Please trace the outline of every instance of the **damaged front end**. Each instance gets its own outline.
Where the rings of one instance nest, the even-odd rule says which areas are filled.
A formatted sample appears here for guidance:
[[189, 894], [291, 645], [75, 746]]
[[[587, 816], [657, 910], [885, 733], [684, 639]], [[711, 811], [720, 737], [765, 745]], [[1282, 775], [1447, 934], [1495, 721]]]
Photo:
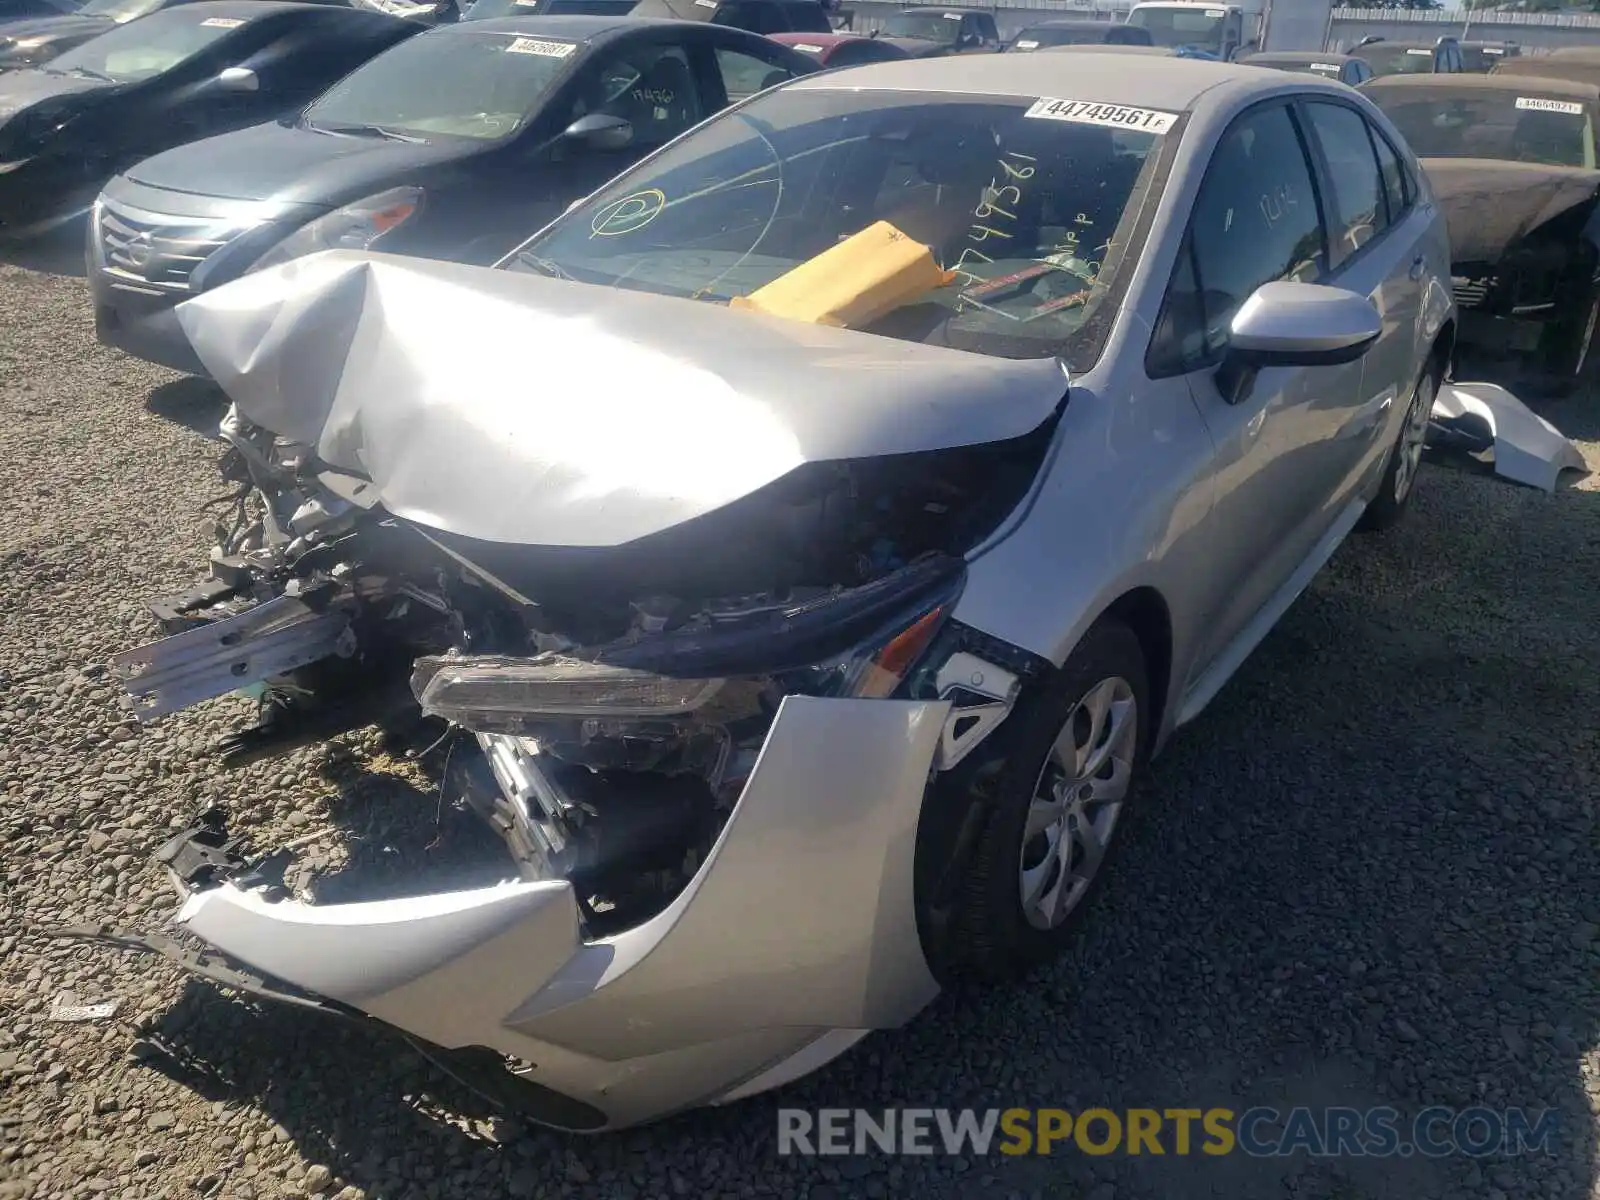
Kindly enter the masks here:
[[1055, 423], [998, 443], [802, 467], [725, 508], [615, 548], [510, 546], [453, 534], [387, 513], [371, 482], [247, 421], [235, 408], [223, 422], [232, 520], [218, 524], [210, 581], [153, 607], [171, 636], [113, 660], [134, 711], [145, 724], [233, 691], [257, 694], [261, 718], [216, 747], [225, 762], [239, 765], [370, 723], [434, 721], [448, 740], [442, 799], [480, 814], [505, 846], [503, 881], [489, 888], [329, 905], [307, 902], [284, 883], [285, 856], [245, 857], [217, 814], [210, 814], [160, 853], [186, 900], [175, 924], [211, 948], [205, 955], [95, 930], [103, 942], [160, 951], [195, 973], [274, 999], [373, 1017], [400, 1029], [451, 1070], [492, 1096], [511, 1079], [516, 1105], [532, 1118], [571, 1129], [605, 1129], [775, 1084], [832, 1056], [868, 1030], [906, 1021], [937, 989], [919, 943], [911, 857], [930, 777], [957, 764], [1005, 718], [1036, 661], [949, 618], [966, 576], [964, 553], [1003, 522], [1033, 484]]
[[1600, 177], [1591, 171], [1518, 164], [1483, 164], [1429, 159], [1427, 171], [1448, 212], [1453, 251], [1452, 282], [1460, 320], [1458, 343], [1462, 356], [1476, 364], [1516, 364], [1516, 377], [1561, 392], [1576, 385], [1589, 365], [1600, 290]]

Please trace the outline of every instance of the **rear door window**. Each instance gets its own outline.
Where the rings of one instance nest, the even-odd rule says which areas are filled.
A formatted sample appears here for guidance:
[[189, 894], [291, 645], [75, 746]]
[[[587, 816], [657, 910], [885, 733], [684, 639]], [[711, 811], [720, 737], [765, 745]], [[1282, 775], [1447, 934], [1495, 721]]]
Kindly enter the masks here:
[[1401, 215], [1409, 208], [1413, 196], [1407, 171], [1398, 153], [1381, 132], [1368, 126], [1377, 153], [1391, 224], [1396, 223]]
[[720, 48], [715, 50], [716, 65], [729, 103], [740, 101], [760, 91], [793, 78], [792, 73], [774, 58], [770, 60], [739, 50]]
[[1387, 227], [1385, 189], [1365, 119], [1353, 109], [1339, 104], [1311, 101], [1306, 106], [1312, 129], [1327, 163], [1333, 191], [1328, 219], [1334, 268], [1352, 256]]

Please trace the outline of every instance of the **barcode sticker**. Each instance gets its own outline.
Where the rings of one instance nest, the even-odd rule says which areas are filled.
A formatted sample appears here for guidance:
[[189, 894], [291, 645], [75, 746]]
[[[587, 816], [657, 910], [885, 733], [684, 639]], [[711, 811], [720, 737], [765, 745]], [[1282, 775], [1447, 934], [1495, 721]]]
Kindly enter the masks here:
[[575, 44], [519, 37], [513, 39], [506, 49], [508, 53], [528, 54], [561, 59], [570, 56], [575, 50]]
[[1549, 112], [1574, 115], [1581, 115], [1584, 109], [1580, 103], [1530, 97], [1518, 97], [1515, 102], [1515, 109]]
[[1118, 105], [1041, 97], [1025, 112], [1024, 117], [1058, 120], [1160, 134], [1164, 134], [1172, 128], [1178, 117], [1177, 113]]
[[1015, 44], [1018, 48], [1030, 50], [1035, 49], [1039, 46], [1039, 41], [1030, 39], [1019, 39]]
[[201, 23], [201, 27], [209, 27], [230, 29], [239, 27], [245, 23], [243, 19], [218, 17], [204, 19]]
[[804, 43], [795, 43], [794, 48], [802, 52], [817, 54], [823, 53], [824, 47], [819, 45]]

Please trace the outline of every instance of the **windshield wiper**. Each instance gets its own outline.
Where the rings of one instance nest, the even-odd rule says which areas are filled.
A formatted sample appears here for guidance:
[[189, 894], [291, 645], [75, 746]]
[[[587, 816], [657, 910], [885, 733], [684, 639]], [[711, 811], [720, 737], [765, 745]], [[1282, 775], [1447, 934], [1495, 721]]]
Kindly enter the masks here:
[[46, 66], [41, 69], [50, 74], [66, 76], [75, 76], [89, 78], [97, 81], [114, 83], [118, 81], [115, 78], [107, 74], [83, 67], [75, 67], [64, 69], [58, 67]]
[[375, 124], [314, 125], [308, 122], [308, 127], [325, 132], [353, 136], [375, 136], [388, 140], [412, 144], [426, 144], [426, 138], [406, 134]]
[[520, 251], [517, 256], [518, 260], [541, 272], [559, 279], [570, 281], [577, 281], [556, 263], [527, 251]]

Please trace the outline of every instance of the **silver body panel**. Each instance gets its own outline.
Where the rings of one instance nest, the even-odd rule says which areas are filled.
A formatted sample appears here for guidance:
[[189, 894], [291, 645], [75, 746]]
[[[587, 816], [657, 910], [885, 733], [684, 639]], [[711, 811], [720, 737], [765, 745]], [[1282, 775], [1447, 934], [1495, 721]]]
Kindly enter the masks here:
[[[1027, 433], [1059, 408], [1065, 373], [1056, 361], [1011, 362], [729, 312], [718, 307], [481, 269], [331, 252], [230, 284], [184, 305], [181, 319], [207, 367], [248, 418], [375, 478], [385, 506], [425, 523], [511, 543], [614, 545], [681, 522], [738, 498], [805, 461], [974, 444]], [[602, 1109], [613, 1126], [786, 1082], [872, 1030], [904, 1022], [936, 992], [919, 943], [911, 878], [913, 843], [926, 783], [937, 764], [947, 702], [786, 699], [730, 822], [691, 885], [662, 915], [618, 936], [583, 944], [567, 884], [525, 884], [315, 917], [297, 905], [262, 906], [228, 885], [191, 900], [182, 920], [213, 945], [275, 976], [317, 989], [445, 1046], [484, 1045], [537, 1063], [537, 1081]], [[1171, 644], [1158, 741], [1199, 712], [1333, 552], [1376, 492], [1414, 387], [1453, 314], [1445, 224], [1425, 184], [1408, 218], [1326, 281], [1372, 299], [1383, 329], [1365, 357], [1343, 365], [1262, 369], [1249, 395], [1231, 404], [1211, 371], [1152, 379], [1144, 357], [1202, 174], [1223, 131], [1250, 104], [1314, 94], [1355, 106], [1392, 134], [1378, 110], [1339, 84], [1229, 64], [1082, 53], [1063, 83], [1059, 55], [989, 56], [885, 64], [803, 78], [788, 86], [1075, 96], [1190, 113], [1147, 240], [1099, 360], [1077, 375], [1028, 498], [970, 557], [956, 620], [1059, 665], [1094, 621], [1135, 593], [1167, 613]], [[460, 931], [450, 954], [435, 934]]]
[[[919, 945], [912, 895], [913, 846], [923, 794], [949, 704], [791, 697], [784, 701], [752, 774], [721, 837], [689, 886], [660, 916], [614, 937], [583, 943], [571, 885], [564, 881], [507, 883], [470, 892], [328, 906], [277, 901], [228, 885], [194, 894], [177, 917], [178, 924], [261, 972], [355, 1007], [446, 1048], [481, 1045], [537, 1063], [537, 1081], [604, 1111], [615, 1126], [629, 1124], [682, 1106], [714, 1100], [835, 1030], [896, 1027], [915, 1015], [938, 992]], [[763, 919], [774, 922], [764, 935], [738, 936]]]
[[458, 534], [508, 544], [612, 546], [660, 531], [735, 501], [808, 462], [936, 450], [1018, 437], [1041, 425], [1067, 393], [1065, 374], [1054, 360], [1010, 362], [644, 293], [596, 288], [533, 275], [334, 250], [263, 271], [183, 303], [177, 315], [203, 365], [249, 420], [316, 448], [325, 461], [371, 477], [388, 512]]

